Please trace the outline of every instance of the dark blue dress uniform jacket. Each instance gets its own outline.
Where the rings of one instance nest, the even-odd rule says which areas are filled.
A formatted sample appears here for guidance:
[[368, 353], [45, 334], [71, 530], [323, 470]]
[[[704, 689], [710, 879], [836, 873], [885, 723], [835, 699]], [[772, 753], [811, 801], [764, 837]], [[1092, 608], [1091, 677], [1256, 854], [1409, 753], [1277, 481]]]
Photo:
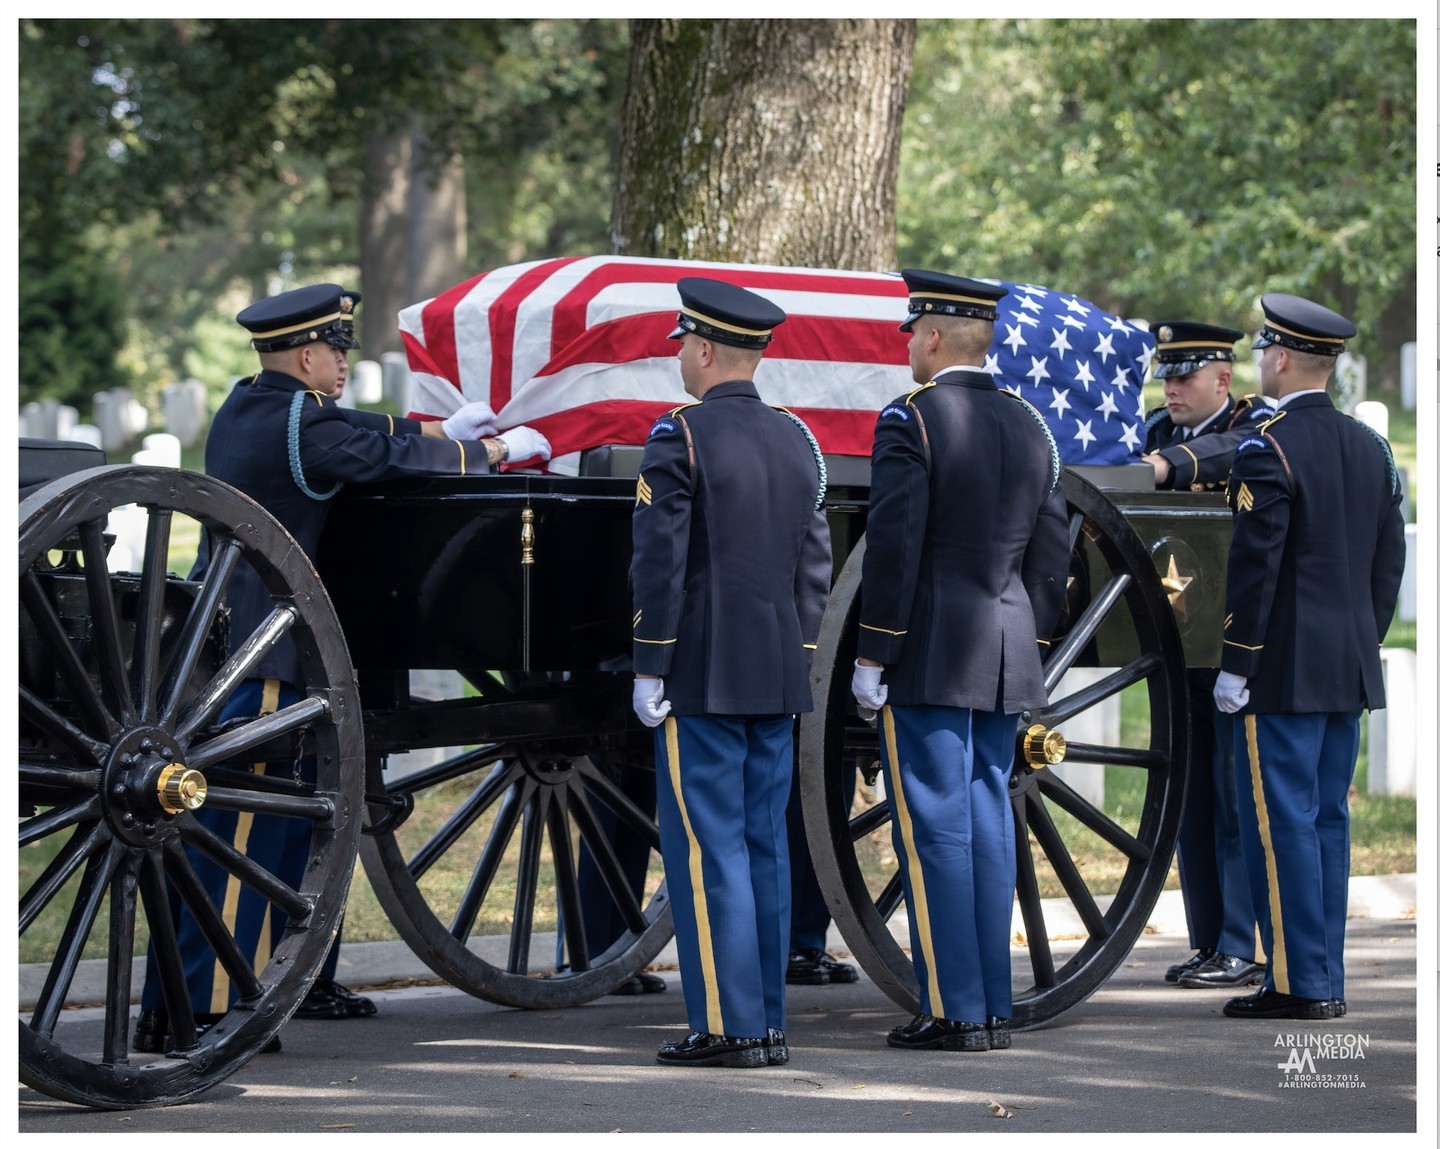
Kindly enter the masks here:
[[1251, 395], [1238, 400], [1227, 394], [1225, 408], [1196, 435], [1186, 441], [1183, 428], [1175, 425], [1163, 406], [1152, 411], [1146, 419], [1146, 453], [1158, 453], [1171, 464], [1171, 472], [1162, 489], [1202, 491], [1223, 489], [1228, 478], [1235, 446], [1275, 413], [1260, 399]]
[[874, 438], [858, 654], [884, 664], [890, 705], [933, 705], [1015, 713], [1046, 702], [1038, 640], [1049, 638], [1063, 598], [1070, 553], [1058, 453], [1040, 414], [1022, 400], [997, 388], [991, 376], [974, 368], [950, 371], [880, 411]]
[[633, 522], [634, 672], [662, 676], [673, 715], [778, 715], [811, 711], [809, 668], [831, 583], [830, 536], [820, 500], [820, 463], [805, 432], [786, 413], [764, 405], [751, 381], [731, 381], [711, 387], [701, 402], [677, 409], [654, 424], [642, 457]]
[[1237, 447], [1227, 497], [1234, 512], [1234, 534], [1229, 555], [1222, 669], [1249, 678], [1249, 713], [1356, 712], [1385, 706], [1379, 645], [1392, 619], [1406, 558], [1400, 482], [1388, 445], [1376, 432], [1337, 410], [1326, 393], [1297, 396]]
[[[366, 482], [410, 475], [488, 473], [487, 454], [479, 442], [424, 437], [419, 422], [344, 408], [289, 375], [268, 370], [237, 384], [215, 415], [206, 443], [205, 471], [256, 500], [287, 529], [305, 553], [313, 558], [330, 501], [309, 496], [300, 488], [292, 472], [289, 444], [291, 408], [297, 394], [303, 395], [298, 439], [299, 459], [306, 486], [323, 496], [345, 482]], [[230, 643], [232, 651], [267, 618], [275, 603], [253, 568], [241, 561], [227, 587]], [[259, 662], [251, 677], [279, 679], [298, 686], [303, 684], [298, 651], [287, 635]], [[197, 577], [208, 563], [204, 545], [192, 577]]]

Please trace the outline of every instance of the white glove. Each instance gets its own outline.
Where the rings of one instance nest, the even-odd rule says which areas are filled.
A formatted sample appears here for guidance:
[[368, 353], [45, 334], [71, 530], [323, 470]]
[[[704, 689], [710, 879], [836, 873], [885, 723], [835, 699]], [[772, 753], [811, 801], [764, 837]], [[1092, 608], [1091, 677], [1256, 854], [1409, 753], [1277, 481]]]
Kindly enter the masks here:
[[888, 687], [880, 682], [884, 667], [863, 665], [857, 660], [854, 665], [854, 671], [852, 679], [852, 692], [860, 709], [861, 717], [868, 721], [885, 705], [888, 695]]
[[496, 437], [506, 444], [508, 452], [506, 462], [513, 464], [537, 457], [547, 462], [551, 457], [551, 445], [543, 435], [527, 426], [521, 425], [501, 433]]
[[632, 706], [639, 720], [647, 727], [654, 728], [662, 723], [671, 710], [671, 703], [667, 700], [663, 700], [664, 692], [663, 678], [638, 678], [634, 680], [632, 696]]
[[441, 423], [441, 427], [447, 438], [473, 440], [494, 436], [496, 430], [495, 413], [489, 404], [483, 401], [476, 401], [465, 404]]
[[1248, 678], [1224, 671], [1220, 671], [1213, 692], [1215, 704], [1220, 711], [1227, 714], [1237, 713], [1248, 703], [1250, 695], [1247, 684]]

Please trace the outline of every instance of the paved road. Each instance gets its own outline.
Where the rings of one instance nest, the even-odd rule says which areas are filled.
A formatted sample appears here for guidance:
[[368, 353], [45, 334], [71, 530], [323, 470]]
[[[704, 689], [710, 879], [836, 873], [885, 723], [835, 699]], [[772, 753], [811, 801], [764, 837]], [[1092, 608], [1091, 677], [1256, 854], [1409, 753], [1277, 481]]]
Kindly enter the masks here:
[[[293, 1022], [282, 1031], [284, 1052], [259, 1057], [195, 1102], [160, 1110], [103, 1113], [56, 1102], [21, 1086], [17, 1126], [21, 1133], [436, 1132], [603, 1134], [618, 1132], [1228, 1132], [1397, 1132], [1434, 1129], [1434, 1082], [1416, 1108], [1416, 933], [1413, 921], [1352, 920], [1347, 951], [1349, 1014], [1335, 1022], [1241, 1022], [1220, 1015], [1226, 992], [1180, 990], [1162, 983], [1163, 968], [1189, 954], [1179, 934], [1147, 935], [1098, 994], [1046, 1029], [1017, 1035], [1010, 1051], [976, 1054], [889, 1050], [882, 1037], [903, 1015], [868, 979], [852, 986], [792, 987], [790, 1005], [791, 1065], [757, 1070], [673, 1069], [653, 1063], [655, 1046], [684, 1033], [679, 974], [667, 971], [668, 992], [643, 998], [605, 998], [570, 1011], [522, 1012], [491, 1005], [442, 985], [378, 991], [379, 1016], [356, 1022]], [[1327, 1034], [1364, 1052], [1363, 1059], [1315, 1061], [1316, 1074], [1353, 1074], [1353, 1085], [1280, 1068], [1291, 1056], [1284, 1043]], [[1003, 1106], [1010, 1118], [994, 1116], [992, 1102]]]

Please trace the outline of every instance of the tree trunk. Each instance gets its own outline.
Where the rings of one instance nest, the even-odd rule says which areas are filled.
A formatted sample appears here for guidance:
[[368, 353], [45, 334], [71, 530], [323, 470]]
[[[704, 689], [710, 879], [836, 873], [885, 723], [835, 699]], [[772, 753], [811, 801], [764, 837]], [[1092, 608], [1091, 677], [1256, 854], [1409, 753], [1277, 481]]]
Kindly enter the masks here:
[[[406, 286], [410, 295], [407, 304], [427, 299], [457, 284], [473, 273], [466, 265], [467, 254], [466, 233], [467, 221], [464, 166], [460, 156], [454, 155], [433, 170], [415, 169], [412, 173], [410, 193], [410, 266]], [[423, 145], [418, 135], [414, 141], [416, 160], [422, 157]]]
[[400, 309], [417, 300], [409, 298], [409, 227], [406, 216], [410, 192], [413, 147], [410, 133], [376, 131], [366, 142], [364, 152], [365, 177], [360, 222], [361, 280], [362, 304], [357, 314], [357, 327], [366, 359], [378, 360], [384, 352], [402, 350], [396, 317]]
[[613, 249], [621, 254], [873, 270], [894, 268], [896, 192], [900, 135], [915, 37], [914, 20], [695, 20], [632, 20], [628, 82], [611, 226]]

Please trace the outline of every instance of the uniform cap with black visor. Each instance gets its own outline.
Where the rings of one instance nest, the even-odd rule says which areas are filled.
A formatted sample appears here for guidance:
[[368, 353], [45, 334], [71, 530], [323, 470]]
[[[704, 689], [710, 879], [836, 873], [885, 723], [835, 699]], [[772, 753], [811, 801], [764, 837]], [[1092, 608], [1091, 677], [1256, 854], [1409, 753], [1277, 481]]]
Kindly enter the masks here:
[[1343, 352], [1345, 340], [1356, 336], [1356, 328], [1348, 319], [1318, 303], [1290, 294], [1271, 293], [1261, 296], [1261, 306], [1266, 320], [1252, 347], [1254, 351], [1273, 345], [1306, 353], [1336, 357]]
[[322, 342], [346, 351], [361, 347], [354, 330], [354, 313], [362, 298], [360, 292], [344, 290], [340, 285], [325, 283], [291, 290], [254, 303], [240, 312], [235, 320], [250, 332], [252, 348], [260, 352], [282, 351]]
[[994, 283], [919, 269], [902, 269], [901, 274], [909, 292], [908, 313], [898, 330], [909, 332], [916, 321], [926, 315], [973, 318], [995, 322], [998, 316], [997, 301], [1007, 294], [1007, 289]]
[[681, 299], [681, 308], [676, 320], [677, 325], [667, 338], [680, 339], [689, 333], [712, 342], [761, 351], [772, 341], [773, 329], [785, 321], [786, 315], [781, 308], [761, 296], [731, 283], [704, 277], [682, 277], [675, 283]]
[[1236, 357], [1233, 345], [1244, 337], [1243, 331], [1202, 323], [1173, 321], [1154, 324], [1151, 329], [1156, 341], [1156, 348], [1152, 363], [1152, 377], [1158, 379], [1187, 376], [1213, 361], [1233, 362]]

